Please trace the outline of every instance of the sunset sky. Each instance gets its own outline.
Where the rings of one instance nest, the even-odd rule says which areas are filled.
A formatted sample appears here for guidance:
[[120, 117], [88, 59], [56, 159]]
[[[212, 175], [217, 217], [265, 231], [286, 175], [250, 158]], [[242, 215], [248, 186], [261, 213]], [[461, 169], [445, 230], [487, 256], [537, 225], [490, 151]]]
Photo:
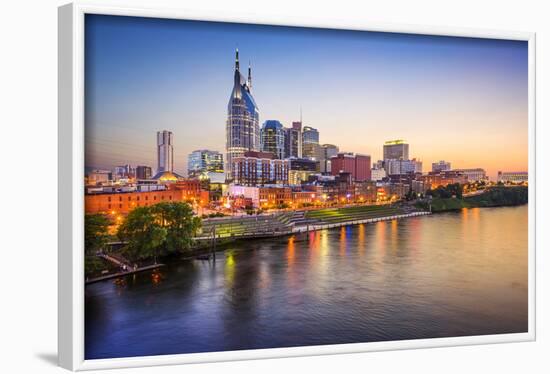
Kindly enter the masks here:
[[269, 119], [279, 120], [286, 126], [299, 119], [302, 107], [304, 124], [319, 129], [321, 143], [335, 144], [343, 151], [371, 154], [373, 162], [382, 158], [382, 146], [385, 140], [404, 139], [410, 144], [410, 156], [423, 160], [423, 172], [431, 171], [431, 163], [440, 160], [450, 161], [453, 168], [483, 167], [494, 180], [497, 171], [526, 171], [528, 154], [527, 82], [528, 74], [527, 42], [267, 26], [92, 15], [86, 15], [86, 167], [109, 168], [123, 164], [156, 166], [156, 130], [171, 130], [174, 134], [175, 171], [185, 175], [187, 156], [194, 149], [211, 149], [225, 153], [225, 126], [229, 96], [233, 85], [234, 50], [239, 47], [242, 72], [252, 63], [253, 95], [260, 109], [260, 124]]

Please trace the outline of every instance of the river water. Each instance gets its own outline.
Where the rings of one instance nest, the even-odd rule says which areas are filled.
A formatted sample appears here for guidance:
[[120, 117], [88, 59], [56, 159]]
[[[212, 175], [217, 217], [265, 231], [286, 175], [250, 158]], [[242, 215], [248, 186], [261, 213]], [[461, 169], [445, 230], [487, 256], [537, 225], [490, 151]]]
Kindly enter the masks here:
[[528, 206], [477, 209], [319, 231], [295, 237], [235, 243], [224, 252], [218, 252], [216, 262], [194, 261], [175, 263], [158, 270], [89, 285], [85, 292], [85, 355], [87, 359], [281, 347], [523, 332], [527, 331], [528, 313], [527, 298]]

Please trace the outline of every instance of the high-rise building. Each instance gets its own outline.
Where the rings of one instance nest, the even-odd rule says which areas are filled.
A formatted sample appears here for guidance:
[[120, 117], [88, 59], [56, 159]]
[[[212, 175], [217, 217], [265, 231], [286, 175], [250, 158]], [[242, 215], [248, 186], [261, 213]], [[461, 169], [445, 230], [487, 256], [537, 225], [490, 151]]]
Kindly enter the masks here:
[[319, 134], [318, 130], [314, 128], [309, 126], [304, 126], [302, 133], [302, 157], [307, 158], [314, 160], [320, 160], [322, 157], [322, 150], [319, 144]]
[[293, 122], [292, 127], [284, 129], [284, 158], [289, 158], [293, 157], [298, 158], [302, 158], [302, 129], [301, 122]]
[[433, 163], [432, 164], [432, 172], [436, 172], [445, 171], [451, 170], [451, 163], [443, 160], [440, 160], [440, 161]]
[[384, 160], [390, 159], [399, 160], [409, 160], [409, 145], [403, 140], [393, 140], [391, 141], [385, 141], [383, 148], [383, 156]]
[[203, 149], [201, 150], [195, 150], [188, 155], [188, 178], [203, 178], [212, 179], [208, 174], [215, 173], [224, 173], [223, 155], [220, 152]]
[[268, 184], [288, 184], [288, 180], [289, 160], [274, 159], [274, 155], [269, 152], [248, 151], [241, 156], [233, 158], [231, 174], [233, 177], [233, 184], [247, 186], [256, 186]]
[[157, 132], [157, 173], [165, 171], [173, 172], [174, 168], [173, 157], [173, 134], [169, 131], [166, 130]]
[[247, 81], [240, 72], [238, 49], [236, 52], [234, 78], [234, 84], [228, 104], [228, 116], [226, 124], [226, 173], [228, 179], [233, 179], [232, 172], [233, 158], [243, 156], [245, 152], [252, 151], [260, 151], [260, 143], [259, 110], [251, 93], [251, 68], [249, 67]]
[[363, 155], [359, 154], [355, 155], [352, 153], [338, 153], [337, 155], [331, 158], [331, 174], [336, 176], [342, 173], [349, 173], [353, 181], [367, 181], [371, 180], [371, 159], [369, 155]]
[[152, 167], [140, 165], [136, 167], [136, 179], [142, 180], [151, 179], [152, 177]]
[[261, 130], [260, 143], [262, 152], [269, 152], [274, 154], [275, 158], [280, 159], [285, 158], [285, 131], [282, 124], [276, 120], [268, 120], [264, 122]]
[[314, 143], [319, 144], [319, 134], [318, 130], [312, 127], [308, 126], [304, 126], [303, 129], [302, 134], [302, 138], [303, 144], [310, 143]]
[[302, 152], [303, 158], [307, 158], [313, 160], [321, 160], [322, 158], [322, 149], [320, 145], [316, 143], [303, 143], [303, 147]]
[[323, 144], [321, 147], [321, 152], [322, 156], [320, 162], [320, 171], [323, 173], [330, 173], [331, 171], [331, 159], [332, 157], [337, 155], [340, 149], [336, 146], [331, 144]]

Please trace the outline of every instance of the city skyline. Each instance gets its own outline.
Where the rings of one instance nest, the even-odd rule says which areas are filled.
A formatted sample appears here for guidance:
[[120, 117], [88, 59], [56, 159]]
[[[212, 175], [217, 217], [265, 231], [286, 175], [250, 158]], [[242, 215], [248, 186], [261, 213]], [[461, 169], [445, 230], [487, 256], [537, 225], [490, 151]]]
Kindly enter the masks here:
[[254, 95], [260, 110], [260, 125], [269, 120], [279, 120], [286, 128], [299, 119], [303, 109], [303, 125], [319, 129], [321, 144], [336, 144], [341, 151], [369, 154], [372, 162], [382, 158], [382, 145], [386, 140], [403, 138], [411, 145], [410, 155], [423, 161], [425, 173], [433, 162], [448, 160], [457, 168], [484, 167], [493, 180], [498, 172], [527, 170], [527, 45], [523, 42], [265, 26], [172, 20], [86, 16], [86, 42], [90, 47], [86, 57], [86, 167], [108, 168], [129, 163], [133, 165], [156, 166], [156, 145], [153, 136], [158, 131], [167, 130], [173, 133], [174, 171], [187, 175], [187, 155], [197, 149], [208, 149], [224, 153], [227, 98], [231, 91], [234, 49], [239, 45], [243, 70], [252, 60], [254, 81]]

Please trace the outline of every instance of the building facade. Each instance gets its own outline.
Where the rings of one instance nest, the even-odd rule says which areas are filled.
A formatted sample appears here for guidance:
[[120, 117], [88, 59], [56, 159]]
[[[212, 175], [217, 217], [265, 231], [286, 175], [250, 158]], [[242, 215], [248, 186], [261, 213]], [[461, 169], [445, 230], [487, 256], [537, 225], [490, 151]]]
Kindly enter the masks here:
[[188, 178], [207, 178], [209, 173], [224, 173], [223, 154], [217, 151], [205, 150], [195, 150], [188, 155]]
[[384, 160], [390, 159], [399, 160], [409, 160], [409, 145], [403, 140], [392, 140], [390, 141], [386, 141], [383, 146], [383, 156]]
[[387, 176], [386, 171], [386, 170], [382, 168], [378, 169], [379, 168], [374, 168], [372, 169], [371, 170], [371, 180], [376, 181], [381, 181]]
[[284, 143], [284, 158], [292, 158], [290, 157], [298, 158], [302, 158], [302, 126], [301, 122], [293, 122], [292, 127], [284, 129], [284, 136], [285, 134]]
[[251, 208], [261, 208], [268, 209], [277, 208], [287, 204], [289, 207], [292, 202], [292, 188], [281, 186], [250, 186], [230, 185], [228, 193], [236, 207], [247, 207], [249, 203]]
[[355, 155], [352, 153], [338, 153], [337, 155], [331, 158], [331, 174], [335, 176], [344, 173], [349, 173], [353, 181], [371, 181], [371, 159], [369, 155], [363, 155], [359, 154]]
[[251, 152], [245, 152], [243, 156], [234, 157], [232, 164], [232, 168], [231, 173], [233, 177], [233, 183], [237, 185], [248, 186], [259, 186], [267, 184], [288, 184], [289, 160], [274, 159], [273, 154], [266, 152]]
[[283, 126], [279, 121], [275, 120], [266, 120], [261, 128], [260, 143], [262, 152], [269, 152], [274, 154], [275, 158], [280, 159], [285, 158], [285, 130]]
[[314, 160], [320, 160], [322, 157], [322, 152], [321, 147], [319, 143], [319, 134], [318, 130], [312, 127], [308, 126], [304, 126], [302, 132], [302, 158], [308, 158]]
[[136, 179], [140, 180], [144, 180], [151, 179], [152, 177], [152, 168], [148, 166], [138, 165], [136, 168]]
[[259, 110], [251, 93], [251, 70], [249, 66], [248, 81], [240, 73], [238, 49], [236, 51], [233, 91], [231, 93], [228, 105], [228, 118], [226, 124], [226, 169], [227, 179], [233, 179], [232, 170], [232, 166], [234, 158], [243, 156], [245, 152], [252, 151], [260, 151], [260, 145]]
[[445, 171], [451, 170], [451, 163], [443, 160], [441, 160], [435, 163], [432, 163], [432, 172], [436, 172]]
[[94, 170], [90, 172], [89, 172], [87, 177], [86, 184], [91, 185], [98, 185], [105, 184], [111, 182], [113, 178], [112, 173], [113, 175], [112, 171], [108, 170]]
[[485, 181], [488, 179], [485, 170], [481, 168], [472, 168], [468, 169], [454, 169], [453, 171], [460, 173], [466, 176], [468, 181], [469, 182], [474, 182]]
[[173, 148], [173, 134], [169, 131], [166, 130], [157, 132], [157, 172], [167, 171], [172, 172], [174, 171]]
[[293, 185], [299, 185], [303, 182], [308, 181], [309, 177], [318, 173], [319, 173], [319, 161], [301, 158], [302, 159], [294, 158], [290, 158], [289, 161], [289, 177], [288, 184]]
[[422, 173], [422, 162], [416, 159], [409, 160], [395, 159], [388, 159], [384, 161], [385, 168], [388, 175], [395, 175], [415, 173]]
[[321, 152], [322, 156], [320, 162], [320, 171], [323, 173], [331, 173], [331, 158], [335, 156], [339, 153], [339, 149], [336, 145], [328, 144], [323, 144], [321, 147]]
[[126, 165], [117, 166], [114, 168], [114, 172], [113, 179], [119, 181], [117, 180], [126, 179], [131, 179], [136, 177], [136, 169], [127, 163]]
[[444, 186], [455, 183], [464, 184], [468, 182], [468, 180], [466, 176], [462, 174], [455, 171], [443, 171], [441, 172], [431, 172], [426, 175], [422, 175], [417, 177], [416, 179], [425, 183], [425, 187], [430, 189], [434, 189], [440, 186]]
[[497, 178], [498, 182], [509, 183], [524, 183], [528, 182], [528, 172], [506, 172], [498, 171]]

